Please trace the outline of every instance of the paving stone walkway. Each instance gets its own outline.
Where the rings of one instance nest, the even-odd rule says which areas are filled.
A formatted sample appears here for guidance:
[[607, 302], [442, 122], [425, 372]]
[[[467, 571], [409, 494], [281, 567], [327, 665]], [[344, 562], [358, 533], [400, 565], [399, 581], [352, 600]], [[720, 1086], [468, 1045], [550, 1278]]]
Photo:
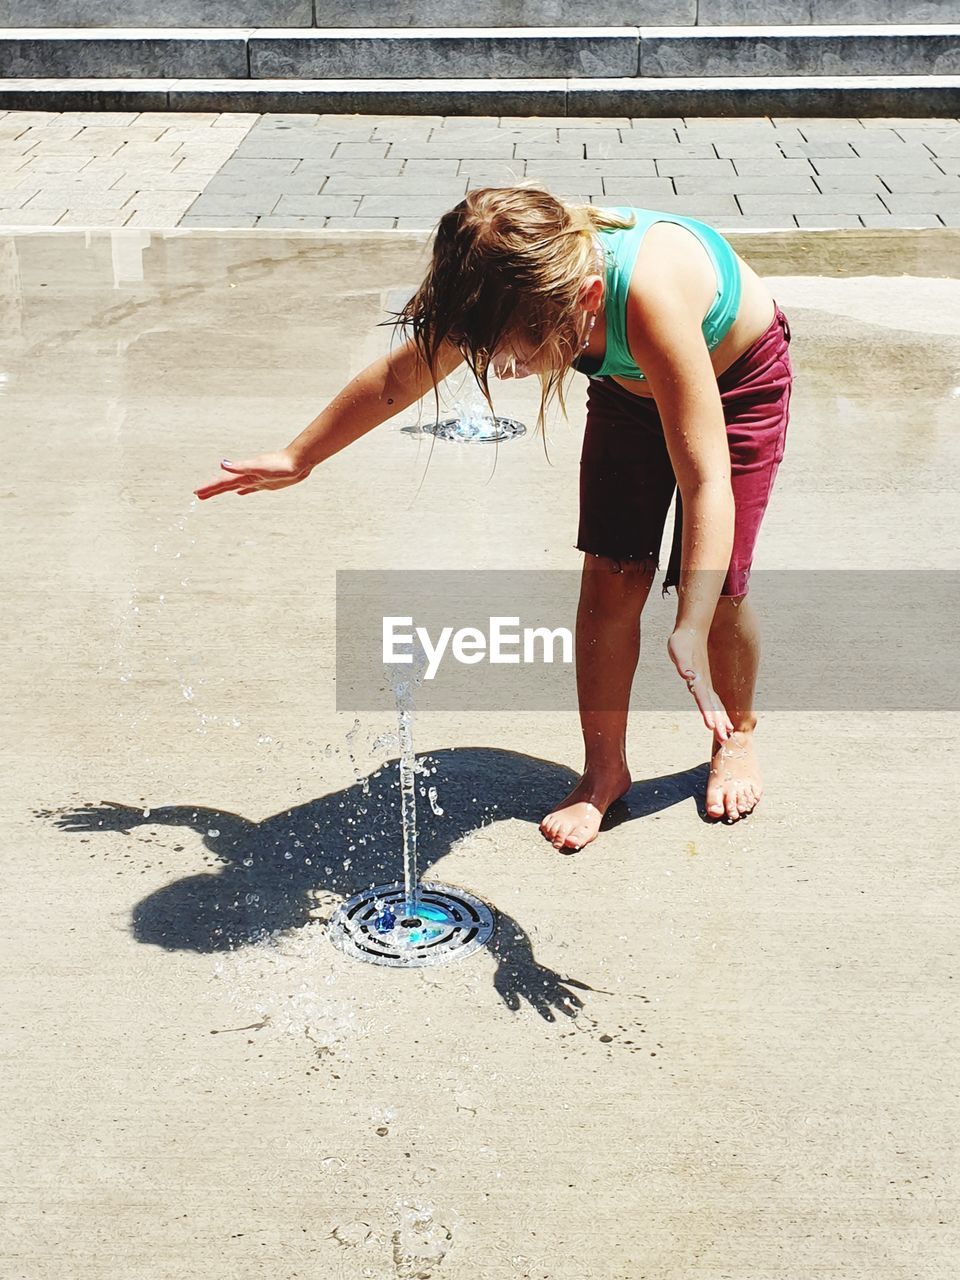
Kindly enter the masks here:
[[0, 226], [261, 227], [282, 228], [427, 229], [470, 188], [535, 179], [565, 198], [683, 212], [723, 228], [960, 227], [960, 122], [956, 119], [873, 119], [750, 118], [622, 119], [430, 117], [0, 111]]

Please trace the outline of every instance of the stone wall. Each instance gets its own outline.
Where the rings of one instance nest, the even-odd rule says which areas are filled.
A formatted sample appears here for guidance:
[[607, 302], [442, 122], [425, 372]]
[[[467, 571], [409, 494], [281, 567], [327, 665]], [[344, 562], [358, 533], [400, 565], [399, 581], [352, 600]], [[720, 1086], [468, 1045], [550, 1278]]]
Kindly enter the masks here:
[[289, 28], [384, 27], [679, 26], [899, 24], [960, 22], [960, 0], [593, 0], [586, 8], [581, 0], [487, 0], [476, 6], [465, 6], [461, 0], [358, 0], [347, 6], [340, 0], [0, 0], [0, 27], [282, 27]]

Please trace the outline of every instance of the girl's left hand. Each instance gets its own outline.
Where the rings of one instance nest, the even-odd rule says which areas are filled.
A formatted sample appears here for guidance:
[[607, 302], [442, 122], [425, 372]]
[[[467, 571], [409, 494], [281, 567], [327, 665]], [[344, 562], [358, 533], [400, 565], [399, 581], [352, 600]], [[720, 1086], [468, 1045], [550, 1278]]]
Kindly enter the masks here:
[[224, 460], [221, 464], [221, 474], [214, 480], [193, 491], [201, 501], [231, 490], [240, 495], [292, 486], [307, 478], [312, 470], [311, 466], [298, 462], [289, 450], [281, 450], [273, 453], [264, 454], [245, 462], [235, 463]]
[[706, 638], [692, 629], [674, 630], [668, 641], [668, 653], [676, 668], [694, 697], [707, 727], [712, 730], [717, 741], [725, 742], [733, 732], [734, 727], [720, 699], [713, 688], [709, 666]]

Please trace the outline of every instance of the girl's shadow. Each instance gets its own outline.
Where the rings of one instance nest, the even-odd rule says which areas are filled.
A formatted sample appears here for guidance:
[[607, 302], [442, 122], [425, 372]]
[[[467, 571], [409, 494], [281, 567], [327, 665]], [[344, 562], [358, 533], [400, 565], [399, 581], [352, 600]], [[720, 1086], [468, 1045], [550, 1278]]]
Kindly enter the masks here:
[[[257, 822], [232, 813], [189, 805], [145, 810], [111, 802], [59, 814], [57, 825], [70, 832], [123, 831], [145, 824], [186, 827], [198, 833], [224, 867], [219, 873], [193, 875], [161, 888], [136, 904], [131, 915], [136, 939], [171, 950], [215, 952], [250, 944], [272, 931], [300, 928], [316, 917], [312, 892], [320, 889], [343, 900], [374, 885], [402, 879], [398, 773], [395, 759], [351, 786]], [[502, 749], [473, 747], [438, 750], [418, 758], [417, 792], [436, 787], [437, 807], [418, 795], [418, 846], [422, 878], [443, 880], [436, 867], [456, 841], [490, 822], [513, 818], [534, 824], [572, 787], [578, 775], [558, 764]], [[587, 985], [536, 963], [529, 936], [514, 919], [501, 913], [489, 946], [497, 961], [494, 985], [507, 1007], [518, 1011], [523, 999], [551, 1022], [556, 1010], [573, 1017], [583, 1003], [571, 988], [591, 990]], [[702, 792], [705, 768], [701, 767], [635, 784], [625, 799], [607, 814], [604, 829], [656, 812]]]

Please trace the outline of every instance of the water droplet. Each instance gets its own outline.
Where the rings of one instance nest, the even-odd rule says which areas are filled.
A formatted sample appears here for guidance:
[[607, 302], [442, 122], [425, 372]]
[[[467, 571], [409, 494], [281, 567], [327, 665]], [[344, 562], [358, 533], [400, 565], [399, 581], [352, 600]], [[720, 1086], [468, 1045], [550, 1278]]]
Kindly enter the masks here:
[[332, 1237], [345, 1247], [358, 1247], [371, 1237], [371, 1228], [367, 1223], [360, 1221], [355, 1221], [342, 1225], [336, 1226], [331, 1233]]

